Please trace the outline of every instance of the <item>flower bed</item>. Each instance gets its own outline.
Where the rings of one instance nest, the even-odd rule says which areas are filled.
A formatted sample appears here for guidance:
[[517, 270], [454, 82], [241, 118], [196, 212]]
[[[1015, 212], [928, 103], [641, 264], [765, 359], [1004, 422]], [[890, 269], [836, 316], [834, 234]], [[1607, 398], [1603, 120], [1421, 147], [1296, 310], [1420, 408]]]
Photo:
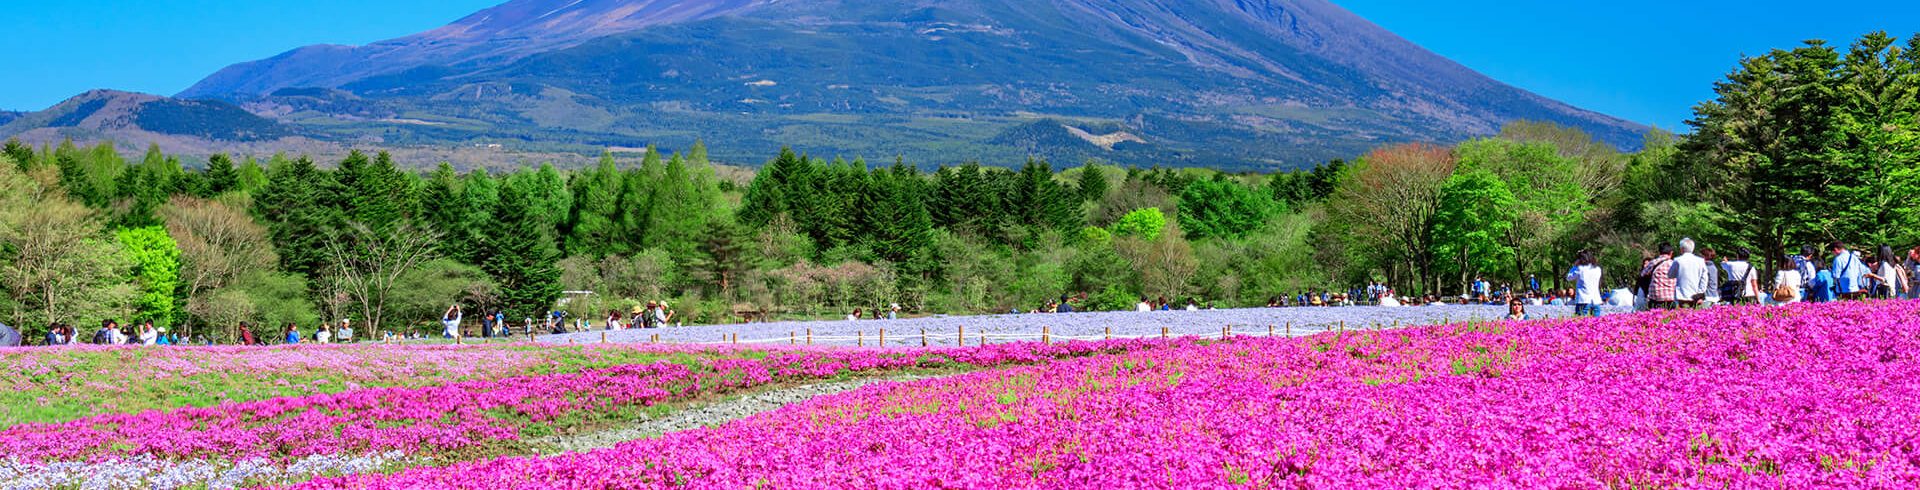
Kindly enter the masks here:
[[[857, 373], [918, 368], [987, 367], [1120, 352], [1165, 344], [1151, 341], [1118, 341], [1105, 343], [1013, 344], [970, 349], [939, 349], [904, 353], [899, 351], [806, 349], [775, 351], [678, 349], [711, 357], [597, 368], [573, 372], [464, 381], [435, 386], [367, 388], [342, 392], [223, 404], [212, 407], [95, 416], [58, 424], [25, 424], [0, 432], [0, 453], [13, 460], [7, 465], [19, 479], [72, 467], [71, 462], [98, 463], [129, 476], [124, 485], [149, 486], [157, 476], [211, 475], [228, 482], [232, 473], [281, 475], [270, 481], [286, 480], [285, 471], [183, 464], [210, 461], [248, 461], [247, 466], [297, 466], [334, 457], [369, 455], [378, 457], [358, 464], [385, 465], [405, 460], [404, 466], [441, 463], [525, 452], [519, 441], [528, 436], [562, 433], [635, 418], [651, 405], [783, 381], [818, 379]], [[188, 479], [173, 483], [195, 484], [209, 481]]]
[[1461, 325], [1283, 340], [1254, 339], [1118, 354], [877, 387], [816, 400], [712, 429], [680, 433], [587, 453], [544, 458], [508, 458], [397, 473], [315, 480], [299, 488], [1024, 488], [1277, 488], [1421, 488], [1472, 485], [1519, 488], [1824, 487], [1912, 488], [1920, 485], [1920, 359], [1920, 304], [1884, 302], [1621, 315], [1598, 319]]
[[11, 374], [0, 378], [0, 429], [28, 422], [64, 422], [90, 416], [184, 407], [206, 407], [227, 403], [316, 394], [337, 393], [371, 387], [421, 387], [466, 380], [495, 379], [524, 374], [574, 372], [590, 368], [649, 362], [684, 350], [614, 347], [550, 348], [540, 347], [416, 346], [367, 344], [347, 346], [250, 347], [116, 347], [82, 346], [53, 349], [13, 349], [0, 352], [0, 370]]

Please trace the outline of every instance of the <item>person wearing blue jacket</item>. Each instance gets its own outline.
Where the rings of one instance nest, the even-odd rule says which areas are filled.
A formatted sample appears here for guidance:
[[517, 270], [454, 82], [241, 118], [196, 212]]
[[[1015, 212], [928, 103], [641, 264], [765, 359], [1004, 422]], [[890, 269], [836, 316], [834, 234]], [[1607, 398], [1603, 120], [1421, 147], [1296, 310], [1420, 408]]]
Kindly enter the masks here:
[[300, 342], [300, 336], [299, 332], [294, 324], [290, 323], [289, 322], [285, 336], [285, 343], [290, 345], [299, 344]]
[[1858, 254], [1848, 249], [1844, 243], [1836, 241], [1831, 243], [1830, 250], [1833, 254], [1832, 276], [1835, 282], [1831, 284], [1839, 298], [1848, 300], [1863, 299], [1866, 293], [1865, 275], [1870, 272]]

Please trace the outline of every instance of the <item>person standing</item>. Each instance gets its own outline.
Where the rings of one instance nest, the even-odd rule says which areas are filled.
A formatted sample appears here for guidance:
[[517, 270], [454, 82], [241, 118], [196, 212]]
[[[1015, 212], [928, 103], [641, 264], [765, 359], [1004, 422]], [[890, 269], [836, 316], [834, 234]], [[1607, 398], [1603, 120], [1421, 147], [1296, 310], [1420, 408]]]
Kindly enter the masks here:
[[442, 320], [443, 328], [443, 338], [457, 338], [460, 334], [460, 325], [463, 315], [460, 307], [457, 304], [450, 307], [443, 316]]
[[1657, 255], [1648, 261], [1641, 273], [1642, 281], [1646, 283], [1645, 290], [1649, 309], [1670, 309], [1676, 307], [1677, 296], [1676, 281], [1673, 275], [1673, 250], [1670, 245], [1662, 244]]
[[259, 345], [259, 341], [254, 332], [251, 330], [250, 325], [245, 322], [241, 322], [239, 326], [240, 334], [240, 339], [241, 345], [248, 346]]
[[1599, 317], [1603, 302], [1601, 290], [1603, 270], [1599, 267], [1595, 254], [1590, 251], [1583, 250], [1576, 255], [1575, 263], [1570, 269], [1566, 277], [1567, 281], [1576, 285], [1573, 296], [1574, 312], [1576, 316]]
[[316, 343], [321, 344], [329, 344], [332, 340], [332, 334], [329, 326], [323, 323], [323, 324], [317, 327], [314, 338]]
[[1742, 248], [1731, 253], [1728, 259], [1722, 265], [1727, 281], [1726, 285], [1722, 286], [1722, 301], [1732, 304], [1739, 304], [1743, 305], [1756, 303], [1759, 295], [1757, 272], [1750, 262], [1751, 254], [1750, 250]]
[[1717, 252], [1709, 247], [1701, 250], [1700, 255], [1708, 269], [1706, 273], [1707, 285], [1705, 292], [1706, 297], [1699, 306], [1710, 307], [1722, 303], [1722, 287], [1724, 283], [1721, 273], [1721, 262]]
[[300, 335], [295, 324], [292, 323], [288, 323], [286, 328], [284, 340], [287, 345], [296, 345], [300, 343]]
[[1905, 293], [1904, 286], [1907, 282], [1904, 276], [1904, 267], [1900, 265], [1900, 260], [1894, 253], [1892, 247], [1888, 245], [1881, 245], [1875, 258], [1875, 262], [1867, 277], [1873, 281], [1874, 286], [1871, 292], [1875, 299], [1891, 299], [1900, 298]]
[[1916, 246], [1908, 251], [1906, 259], [1904, 263], [1905, 267], [1904, 271], [1907, 278], [1906, 290], [1908, 291], [1907, 299], [1920, 299], [1920, 246]]
[[1862, 299], [1866, 292], [1864, 283], [1869, 271], [1857, 252], [1851, 251], [1843, 242], [1835, 241], [1830, 244], [1829, 249], [1833, 256], [1832, 275], [1835, 281], [1834, 286], [1835, 292], [1841, 300], [1853, 300]]
[[138, 332], [138, 340], [141, 345], [157, 345], [158, 338], [159, 334], [150, 320], [143, 322]]
[[[1801, 271], [1796, 267], [1781, 268], [1777, 273], [1773, 281], [1774, 286], [1771, 298], [1775, 304], [1793, 304], [1805, 300], [1805, 285], [1808, 281], [1803, 277]], [[1789, 255], [1786, 260], [1785, 264], [1795, 264], [1795, 256]]]
[[342, 318], [338, 333], [338, 341], [341, 343], [352, 343], [354, 340], [354, 332], [349, 318]]
[[1835, 300], [1835, 279], [1832, 271], [1827, 268], [1827, 263], [1816, 261], [1814, 265], [1815, 271], [1813, 279], [1809, 281], [1805, 296], [1807, 301], [1818, 303], [1830, 302]]
[[1690, 238], [1682, 238], [1679, 248], [1680, 256], [1673, 259], [1670, 273], [1674, 282], [1674, 300], [1678, 305], [1692, 308], [1702, 306], [1707, 298], [1710, 269], [1705, 259], [1694, 254], [1696, 243]]

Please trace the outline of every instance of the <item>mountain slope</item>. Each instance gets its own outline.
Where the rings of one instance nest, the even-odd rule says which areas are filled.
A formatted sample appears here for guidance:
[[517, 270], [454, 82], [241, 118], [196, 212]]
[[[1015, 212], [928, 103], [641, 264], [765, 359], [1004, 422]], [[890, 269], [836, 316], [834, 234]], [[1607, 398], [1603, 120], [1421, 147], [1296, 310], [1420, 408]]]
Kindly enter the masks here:
[[249, 110], [341, 139], [393, 145], [500, 144], [526, 150], [595, 152], [605, 147], [682, 146], [709, 139], [718, 158], [755, 162], [787, 144], [818, 154], [906, 157], [929, 165], [970, 159], [1009, 164], [1032, 154], [1066, 162], [1099, 157], [1123, 163], [1267, 169], [1353, 155], [1386, 141], [1451, 141], [1492, 134], [1506, 121], [1535, 118], [1579, 127], [1621, 147], [1635, 147], [1643, 127], [1515, 89], [1433, 54], [1322, 0], [515, 0], [433, 31], [361, 47], [314, 46], [222, 70], [181, 95], [233, 100]]

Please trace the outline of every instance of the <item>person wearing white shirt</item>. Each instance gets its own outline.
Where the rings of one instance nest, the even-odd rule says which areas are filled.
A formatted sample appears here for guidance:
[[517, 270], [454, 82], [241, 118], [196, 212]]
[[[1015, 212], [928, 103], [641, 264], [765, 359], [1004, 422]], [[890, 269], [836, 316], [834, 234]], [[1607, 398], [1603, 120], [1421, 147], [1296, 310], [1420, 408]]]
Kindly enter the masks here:
[[1602, 304], [1601, 289], [1603, 270], [1599, 267], [1595, 254], [1590, 251], [1582, 251], [1577, 254], [1574, 266], [1570, 269], [1566, 279], [1576, 285], [1573, 300], [1576, 316], [1599, 316]]
[[1675, 280], [1675, 300], [1685, 306], [1692, 307], [1699, 307], [1708, 294], [1709, 280], [1708, 275], [1712, 272], [1704, 259], [1694, 254], [1696, 244], [1691, 238], [1683, 238], [1680, 243], [1681, 256], [1674, 259], [1670, 270]]
[[1759, 295], [1756, 274], [1758, 273], [1749, 261], [1751, 253], [1745, 249], [1741, 249], [1734, 252], [1730, 258], [1722, 264], [1726, 274], [1726, 280], [1738, 284], [1732, 288], [1734, 296], [1721, 298], [1724, 302], [1735, 304], [1751, 304]]
[[158, 332], [153, 325], [151, 320], [142, 324], [138, 337], [140, 345], [157, 345]]
[[1153, 309], [1152, 305], [1144, 298], [1136, 305], [1136, 312], [1151, 312]]
[[1772, 299], [1777, 304], [1792, 304], [1800, 302], [1804, 299], [1804, 286], [1806, 282], [1797, 268], [1787, 268], [1777, 272], [1773, 282], [1775, 289]]

